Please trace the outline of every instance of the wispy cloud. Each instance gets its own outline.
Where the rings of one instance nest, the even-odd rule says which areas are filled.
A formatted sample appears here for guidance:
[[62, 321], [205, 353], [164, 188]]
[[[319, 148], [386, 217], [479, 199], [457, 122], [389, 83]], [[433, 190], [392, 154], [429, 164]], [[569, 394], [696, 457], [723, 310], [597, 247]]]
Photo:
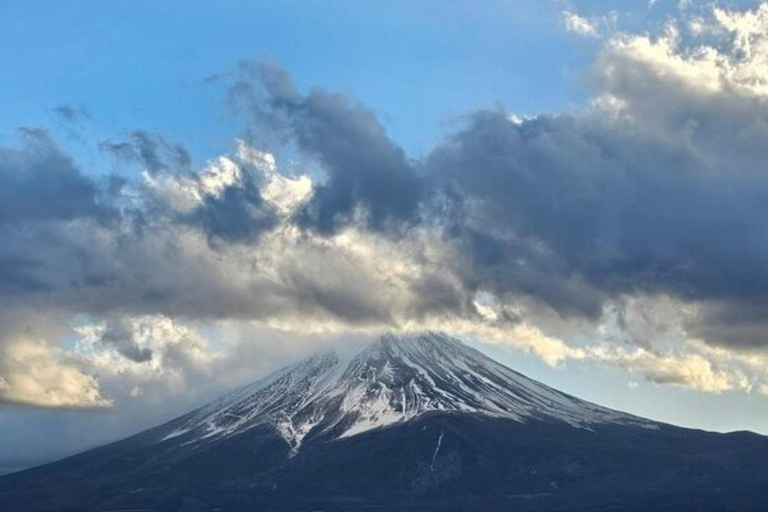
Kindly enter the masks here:
[[563, 11], [562, 13], [563, 23], [566, 29], [571, 32], [581, 36], [592, 37], [599, 37], [599, 33], [595, 22], [587, 18], [581, 16], [576, 13], [569, 11]]

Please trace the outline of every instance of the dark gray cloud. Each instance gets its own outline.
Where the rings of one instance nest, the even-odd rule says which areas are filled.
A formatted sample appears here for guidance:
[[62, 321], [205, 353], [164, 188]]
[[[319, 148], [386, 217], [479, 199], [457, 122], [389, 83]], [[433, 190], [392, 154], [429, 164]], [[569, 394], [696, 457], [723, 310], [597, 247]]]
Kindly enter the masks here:
[[100, 342], [113, 346], [118, 352], [127, 358], [135, 362], [146, 362], [151, 360], [153, 355], [152, 350], [146, 347], [140, 347], [137, 342], [133, 339], [133, 329], [121, 318], [115, 318], [107, 322], [106, 327], [100, 337]]
[[62, 153], [45, 130], [25, 128], [21, 130], [22, 148], [0, 147], [0, 178], [2, 182], [0, 189], [0, 225], [11, 224], [21, 227], [24, 222], [57, 221], [67, 221], [79, 218], [91, 218], [106, 221], [115, 216], [115, 211], [101, 201], [100, 192], [94, 181], [82, 174], [70, 157]]
[[409, 316], [418, 319], [422, 319], [435, 314], [458, 315], [470, 308], [469, 304], [471, 297], [468, 297], [465, 290], [455, 282], [450, 281], [443, 276], [435, 272], [431, 272], [420, 276], [409, 285], [411, 293], [420, 299], [416, 302], [408, 313]]
[[253, 177], [246, 173], [240, 183], [226, 186], [220, 195], [212, 195], [206, 196], [202, 204], [198, 206], [190, 213], [181, 216], [184, 222], [200, 227], [206, 232], [213, 243], [221, 241], [226, 243], [241, 242], [255, 242], [261, 234], [273, 228], [277, 222], [275, 210], [264, 201]]
[[85, 106], [81, 105], [77, 106], [66, 104], [61, 104], [53, 109], [53, 112], [63, 120], [71, 123], [90, 118], [90, 114]]
[[[210, 269], [203, 268], [180, 247], [178, 238], [184, 231], [201, 232], [211, 241], [206, 257], [215, 258], [215, 253], [233, 243], [255, 242], [259, 235], [274, 226], [274, 211], [261, 197], [255, 177], [246, 173], [238, 183], [228, 185], [217, 195], [204, 195], [201, 202], [190, 211], [180, 212], [158, 202], [138, 180], [112, 176], [101, 178], [87, 176], [76, 167], [71, 158], [63, 153], [44, 130], [23, 129], [20, 148], [0, 147], [0, 261], [0, 308], [13, 305], [53, 311], [102, 315], [115, 311], [138, 314], [164, 311], [170, 314], [209, 317], [245, 316], [253, 309], [246, 296], [231, 292], [231, 285]], [[175, 170], [161, 171], [167, 164], [155, 166], [157, 172], [180, 173], [194, 183], [198, 176]]]
[[[275, 211], [263, 201], [257, 182], [252, 174], [244, 172], [239, 182], [226, 186], [220, 194], [203, 196], [202, 202], [190, 212], [178, 215], [168, 210], [165, 206], [152, 201], [148, 201], [146, 211], [136, 211], [137, 219], [140, 223], [152, 222], [151, 216], [174, 216], [176, 222], [201, 228], [209, 237], [212, 243], [222, 241], [226, 243], [255, 241], [260, 234], [271, 229], [275, 224]], [[162, 135], [134, 129], [126, 140], [106, 140], [98, 144], [101, 150], [125, 162], [140, 165], [152, 175], [169, 174], [196, 179], [196, 174], [191, 171], [191, 157], [187, 149], [181, 144], [167, 142]], [[109, 184], [110, 190], [115, 190], [126, 185], [117, 178], [112, 178]]]
[[240, 78], [232, 90], [235, 97], [244, 101], [259, 120], [278, 130], [295, 143], [301, 152], [317, 160], [327, 173], [327, 181], [316, 186], [312, 200], [300, 215], [301, 223], [322, 233], [332, 233], [340, 227], [353, 221], [353, 215], [362, 209], [368, 227], [375, 230], [396, 230], [417, 220], [426, 186], [401, 148], [391, 141], [373, 112], [346, 95], [333, 93], [317, 88], [304, 95], [297, 91], [288, 73], [269, 63], [242, 63]]
[[519, 123], [511, 122], [502, 111], [477, 114], [467, 129], [452, 137], [432, 154], [428, 163], [430, 173], [460, 195], [462, 214], [449, 231], [465, 241], [472, 266], [471, 284], [499, 290], [523, 290], [539, 297], [561, 310], [588, 310], [592, 301], [595, 314], [604, 296], [626, 293], [668, 293], [691, 300], [768, 299], [768, 279], [761, 270], [768, 262], [768, 219], [763, 205], [768, 197], [768, 179], [760, 153], [748, 156], [749, 147], [742, 148], [743, 168], [732, 169], [735, 164], [703, 158], [695, 149], [624, 131], [603, 120], [565, 117], [540, 117]]
[[735, 299], [727, 302], [707, 301], [699, 307], [696, 315], [687, 321], [685, 327], [691, 335], [719, 345], [741, 349], [758, 349], [768, 346], [768, 301], [752, 299], [742, 300]]
[[232, 73], [217, 72], [219, 73], [211, 73], [202, 78], [199, 82], [206, 85], [220, 82], [230, 77]]
[[162, 135], [141, 130], [133, 130], [126, 139], [106, 140], [101, 142], [98, 147], [106, 153], [126, 162], [139, 164], [149, 172], [155, 174], [163, 171], [186, 172], [191, 172], [191, 157], [188, 150], [181, 144], [167, 142]]

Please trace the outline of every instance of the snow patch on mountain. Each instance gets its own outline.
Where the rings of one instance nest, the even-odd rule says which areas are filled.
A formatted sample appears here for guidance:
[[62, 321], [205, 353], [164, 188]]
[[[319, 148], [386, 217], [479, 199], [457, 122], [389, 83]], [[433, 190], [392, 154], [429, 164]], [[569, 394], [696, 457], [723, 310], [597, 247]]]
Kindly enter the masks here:
[[633, 424], [647, 428], [658, 428], [656, 424], [644, 419], [598, 406], [565, 394], [513, 371], [459, 341], [442, 334], [429, 333], [409, 336], [386, 335], [356, 354], [345, 357], [334, 351], [314, 356], [231, 393], [191, 413], [179, 428], [167, 435], [164, 440], [190, 433], [193, 442], [236, 435], [256, 426], [270, 425], [280, 434], [295, 454], [308, 435], [330, 439], [347, 437], [413, 419], [423, 414], [434, 411], [484, 415], [522, 421], [534, 418], [561, 421], [584, 429], [600, 423]]

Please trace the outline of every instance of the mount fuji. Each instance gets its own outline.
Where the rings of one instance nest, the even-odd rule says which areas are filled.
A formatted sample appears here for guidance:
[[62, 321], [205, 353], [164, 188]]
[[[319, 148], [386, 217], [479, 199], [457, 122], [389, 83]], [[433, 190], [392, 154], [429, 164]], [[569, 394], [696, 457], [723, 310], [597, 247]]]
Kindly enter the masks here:
[[768, 494], [768, 438], [746, 432], [721, 434], [676, 427], [605, 408], [574, 397], [527, 378], [454, 339], [437, 332], [405, 336], [386, 335], [356, 353], [325, 352], [306, 359], [165, 424], [129, 438], [63, 460], [0, 478], [0, 510], [29, 511], [341, 511], [576, 510], [733, 511], [763, 510]]

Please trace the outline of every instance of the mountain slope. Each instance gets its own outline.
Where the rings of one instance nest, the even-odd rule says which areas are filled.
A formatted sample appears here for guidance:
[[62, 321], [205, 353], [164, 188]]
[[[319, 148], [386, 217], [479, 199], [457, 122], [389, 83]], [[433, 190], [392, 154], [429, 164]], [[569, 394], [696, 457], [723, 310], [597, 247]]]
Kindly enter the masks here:
[[652, 422], [597, 406], [562, 393], [517, 373], [458, 341], [437, 333], [408, 337], [386, 336], [349, 359], [334, 352], [317, 355], [226, 396], [200, 409], [184, 422], [183, 426], [169, 434], [168, 438], [191, 432], [200, 439], [219, 438], [238, 434], [256, 425], [273, 425], [295, 451], [308, 433], [327, 439], [351, 436], [368, 430], [410, 420], [431, 411], [477, 414], [523, 421], [528, 418], [551, 419], [582, 427], [605, 422], [634, 424], [648, 428], [658, 428]]
[[399, 510], [418, 511], [469, 510], [708, 510], [761, 511], [768, 493], [768, 438], [749, 433], [717, 434], [660, 424], [594, 405], [540, 384], [443, 335], [433, 333], [408, 337], [387, 336], [354, 355], [324, 353], [291, 366], [166, 424], [123, 441], [0, 479], [0, 510], [140, 510], [144, 511], [241, 510]]

